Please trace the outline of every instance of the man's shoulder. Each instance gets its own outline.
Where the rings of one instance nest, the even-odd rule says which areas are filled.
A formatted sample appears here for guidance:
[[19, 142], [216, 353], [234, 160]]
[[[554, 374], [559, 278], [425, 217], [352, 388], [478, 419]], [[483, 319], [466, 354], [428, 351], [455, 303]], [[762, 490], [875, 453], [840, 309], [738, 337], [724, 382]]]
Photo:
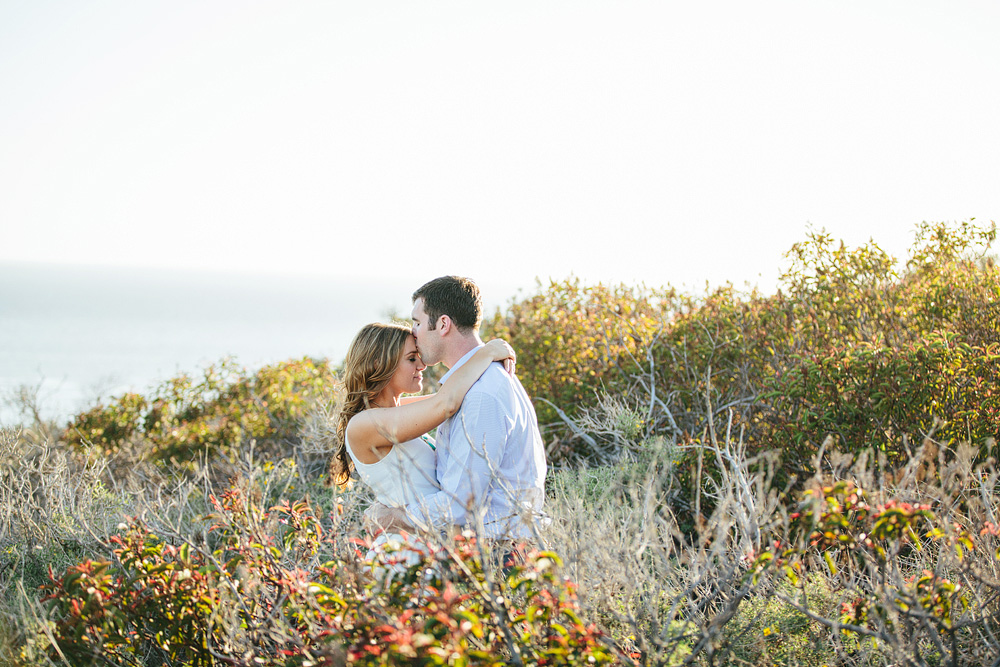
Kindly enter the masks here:
[[470, 398], [491, 399], [504, 403], [509, 402], [509, 397], [513, 395], [515, 382], [500, 363], [494, 362], [473, 385], [467, 393], [463, 406], [468, 403]]
[[473, 385], [469, 392], [490, 392], [502, 387], [510, 386], [511, 382], [511, 377], [500, 362], [493, 362]]

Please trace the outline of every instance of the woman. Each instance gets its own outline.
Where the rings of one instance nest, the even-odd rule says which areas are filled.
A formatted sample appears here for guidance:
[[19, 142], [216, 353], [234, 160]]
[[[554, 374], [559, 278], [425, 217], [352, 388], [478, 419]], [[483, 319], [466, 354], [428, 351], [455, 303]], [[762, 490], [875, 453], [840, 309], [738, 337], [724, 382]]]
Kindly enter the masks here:
[[[339, 446], [332, 465], [334, 482], [344, 485], [355, 469], [363, 482], [373, 489], [377, 501], [391, 507], [403, 507], [437, 490], [434, 443], [427, 433], [457, 412], [466, 393], [493, 362], [502, 361], [512, 370], [515, 354], [503, 340], [490, 341], [453, 373], [436, 395], [403, 397], [421, 392], [424, 366], [420, 358], [410, 329], [402, 325], [375, 323], [362, 328], [351, 343], [345, 361], [342, 381], [344, 394], [337, 424]], [[385, 546], [408, 542], [401, 535], [384, 533], [377, 536], [368, 558], [382, 558]], [[400, 566], [391, 569], [399, 572], [422, 555], [411, 540], [407, 548], [394, 554]]]

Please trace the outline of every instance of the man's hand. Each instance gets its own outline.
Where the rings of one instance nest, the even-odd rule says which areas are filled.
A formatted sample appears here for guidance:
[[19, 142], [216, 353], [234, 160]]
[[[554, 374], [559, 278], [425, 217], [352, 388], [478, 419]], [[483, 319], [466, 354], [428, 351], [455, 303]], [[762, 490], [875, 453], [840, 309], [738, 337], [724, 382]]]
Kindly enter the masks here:
[[364, 513], [363, 525], [369, 536], [374, 537], [381, 532], [414, 532], [414, 527], [411, 523], [404, 509], [387, 506], [375, 501]]

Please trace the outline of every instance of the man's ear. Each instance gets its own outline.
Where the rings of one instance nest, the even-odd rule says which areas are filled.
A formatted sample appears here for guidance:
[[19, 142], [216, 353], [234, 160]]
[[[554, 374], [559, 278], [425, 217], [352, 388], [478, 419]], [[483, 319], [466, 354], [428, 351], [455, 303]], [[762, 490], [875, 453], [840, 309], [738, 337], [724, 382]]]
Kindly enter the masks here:
[[440, 335], [444, 335], [448, 333], [452, 328], [452, 322], [449, 316], [445, 315], [441, 315], [439, 318], [439, 323], [437, 328], [439, 329]]

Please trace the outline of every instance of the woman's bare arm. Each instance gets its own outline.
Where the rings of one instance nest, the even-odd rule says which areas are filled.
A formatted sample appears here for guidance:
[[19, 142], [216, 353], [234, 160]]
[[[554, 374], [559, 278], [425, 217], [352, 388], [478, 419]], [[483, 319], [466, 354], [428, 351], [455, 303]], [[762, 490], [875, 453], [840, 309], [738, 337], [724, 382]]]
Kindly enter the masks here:
[[427, 394], [423, 395], [415, 395], [405, 396], [400, 399], [400, 404], [404, 405], [418, 401], [425, 400], [433, 397], [435, 394]]
[[408, 401], [396, 407], [368, 409], [354, 416], [347, 425], [347, 436], [356, 454], [368, 449], [376, 449], [406, 441], [421, 436], [437, 426], [458, 411], [466, 393], [493, 362], [514, 358], [514, 351], [503, 340], [494, 340], [479, 349], [467, 362], [457, 369], [437, 393], [414, 401]]

